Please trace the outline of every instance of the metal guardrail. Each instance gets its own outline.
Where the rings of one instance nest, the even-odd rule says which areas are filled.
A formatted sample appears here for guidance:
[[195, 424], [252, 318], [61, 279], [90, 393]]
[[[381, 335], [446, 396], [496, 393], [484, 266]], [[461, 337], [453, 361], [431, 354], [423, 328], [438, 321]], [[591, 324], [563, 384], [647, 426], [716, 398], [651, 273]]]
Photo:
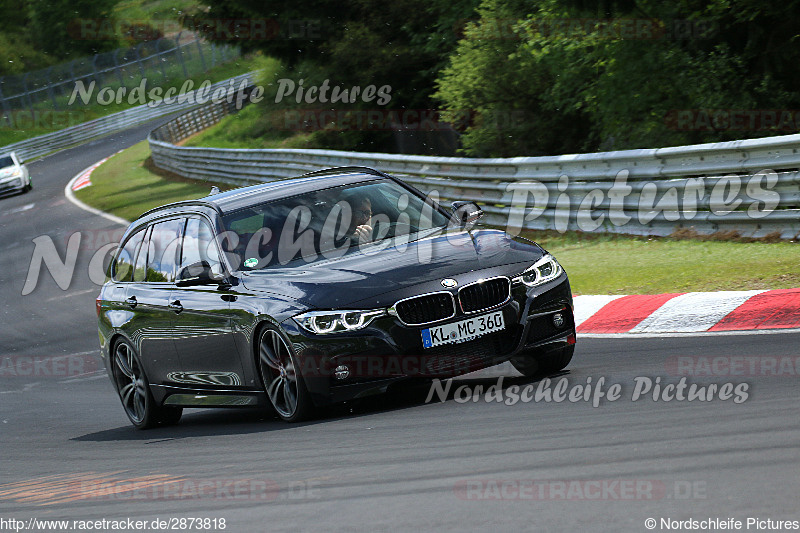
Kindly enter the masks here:
[[239, 185], [292, 177], [309, 171], [338, 166], [368, 166], [403, 178], [423, 191], [437, 195], [440, 200], [472, 199], [482, 204], [488, 222], [517, 232], [518, 228], [569, 230], [667, 236], [682, 227], [704, 234], [734, 230], [745, 236], [760, 237], [778, 232], [784, 240], [798, 237], [800, 226], [800, 135], [795, 135], [678, 147], [558, 156], [479, 159], [296, 149], [229, 149], [175, 146], [202, 125], [217, 122], [227, 111], [206, 106], [154, 130], [148, 138], [155, 165], [190, 179], [213, 181]]
[[[198, 105], [186, 97], [182, 103], [177, 102], [168, 104], [162, 103], [152, 108], [146, 104], [131, 108], [84, 123], [47, 134], [8, 145], [0, 148], [0, 153], [16, 152], [21, 159], [28, 160], [89, 141], [103, 136], [143, 124], [154, 119], [194, 107]], [[213, 95], [217, 90], [226, 89], [225, 94], [230, 94], [228, 88], [232, 85], [235, 91], [243, 81], [248, 85], [252, 83], [253, 73], [247, 73], [212, 85], [208, 95]], [[190, 93], [194, 95], [197, 91], [191, 91]]]

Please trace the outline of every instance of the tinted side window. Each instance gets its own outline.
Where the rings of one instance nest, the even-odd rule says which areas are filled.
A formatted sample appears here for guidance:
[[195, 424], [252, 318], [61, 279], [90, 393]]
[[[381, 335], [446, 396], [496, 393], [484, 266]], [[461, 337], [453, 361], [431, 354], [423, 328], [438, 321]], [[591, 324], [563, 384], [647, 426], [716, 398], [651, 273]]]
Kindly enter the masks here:
[[134, 263], [136, 253], [140, 246], [146, 230], [140, 230], [130, 237], [122, 248], [113, 265], [112, 272], [113, 280], [119, 282], [127, 282], [132, 281], [133, 277]]
[[183, 219], [174, 219], [155, 224], [150, 235], [150, 251], [152, 255], [148, 254], [147, 273], [146, 282], [170, 282], [175, 280], [177, 253], [180, 242], [179, 238]]
[[146, 236], [136, 255], [134, 272], [133, 273], [133, 282], [141, 282], [145, 281], [146, 273], [146, 268], [148, 255], [152, 255], [152, 244], [150, 240], [151, 228], [149, 227], [143, 232]]
[[219, 265], [220, 260], [213, 233], [211, 227], [205, 222], [200, 219], [195, 218], [191, 218], [187, 220], [183, 241], [179, 271], [185, 267], [203, 261], [207, 262], [215, 271], [220, 271]]

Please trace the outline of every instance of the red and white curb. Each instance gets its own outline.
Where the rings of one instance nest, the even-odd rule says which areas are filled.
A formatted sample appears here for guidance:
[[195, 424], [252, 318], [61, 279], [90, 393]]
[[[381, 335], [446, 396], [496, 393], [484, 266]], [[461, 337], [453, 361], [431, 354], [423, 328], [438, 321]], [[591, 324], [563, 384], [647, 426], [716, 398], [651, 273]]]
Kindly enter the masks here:
[[92, 172], [98, 167], [112, 157], [121, 151], [95, 163], [89, 167], [83, 170], [71, 179], [65, 187], [64, 192], [67, 199], [76, 206], [84, 210], [107, 219], [113, 222], [126, 226], [131, 223], [124, 219], [97, 209], [88, 205], [76, 198], [74, 192], [90, 185], [91, 185], [90, 177]]
[[646, 334], [719, 332], [783, 330], [800, 329], [800, 288], [794, 289], [679, 293], [651, 295], [609, 296], [579, 295], [574, 298], [576, 327], [579, 334]]
[[91, 166], [80, 173], [71, 183], [71, 191], [77, 191], [89, 186], [92, 184], [90, 179], [92, 172], [102, 164], [106, 162], [112, 155], [97, 162]]

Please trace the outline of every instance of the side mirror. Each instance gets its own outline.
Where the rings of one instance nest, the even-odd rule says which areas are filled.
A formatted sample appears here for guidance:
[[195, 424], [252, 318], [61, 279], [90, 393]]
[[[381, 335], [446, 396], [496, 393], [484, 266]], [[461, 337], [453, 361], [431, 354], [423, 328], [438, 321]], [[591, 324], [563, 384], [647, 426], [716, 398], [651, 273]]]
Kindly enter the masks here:
[[179, 271], [176, 285], [181, 287], [203, 285], [218, 284], [224, 280], [224, 276], [214, 270], [210, 264], [206, 261], [199, 261], [183, 268]]
[[483, 215], [484, 213], [480, 207], [475, 202], [469, 201], [457, 201], [452, 203], [453, 220], [457, 226], [468, 230], [472, 228]]

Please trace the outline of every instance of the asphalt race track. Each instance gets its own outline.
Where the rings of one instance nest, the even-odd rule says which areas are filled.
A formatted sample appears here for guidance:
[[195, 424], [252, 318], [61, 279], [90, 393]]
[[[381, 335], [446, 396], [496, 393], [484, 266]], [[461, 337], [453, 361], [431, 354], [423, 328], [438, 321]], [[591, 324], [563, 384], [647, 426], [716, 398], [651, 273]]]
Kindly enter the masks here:
[[[211, 519], [170, 524], [182, 529], [243, 532], [316, 530], [512, 531], [646, 531], [645, 519], [672, 520], [740, 519], [781, 520], [800, 520], [800, 391], [798, 380], [799, 333], [712, 335], [654, 338], [579, 338], [576, 355], [566, 375], [570, 387], [605, 378], [605, 389], [619, 383], [621, 398], [594, 406], [591, 401], [476, 402], [424, 402], [427, 389], [402, 389], [376, 401], [344, 406], [313, 422], [287, 426], [265, 411], [188, 411], [177, 427], [138, 432], [131, 427], [103, 370], [96, 367], [99, 353], [94, 300], [98, 290], [86, 273], [93, 249], [82, 249], [69, 289], [61, 290], [45, 268], [33, 293], [21, 295], [37, 236], [49, 235], [64, 258], [68, 237], [77, 230], [95, 236], [121, 228], [66, 201], [63, 188], [74, 175], [95, 162], [144, 138], [152, 124], [29, 163], [35, 186], [29, 194], [0, 199], [0, 443], [0, 519], [43, 519], [147, 521], [151, 532], [153, 519]], [[688, 384], [746, 384], [746, 401], [654, 401], [651, 393], [632, 401], [637, 377], [661, 378], [661, 386], [686, 377]], [[506, 376], [504, 385], [544, 387], [542, 381], [523, 379], [503, 365], [493, 373]], [[496, 377], [459, 379], [451, 386], [490, 387]], [[723, 366], [702, 366], [702, 356], [722, 358]], [[679, 364], [683, 359], [699, 363], [688, 370]], [[84, 365], [81, 369], [65, 368], [64, 361]]]

